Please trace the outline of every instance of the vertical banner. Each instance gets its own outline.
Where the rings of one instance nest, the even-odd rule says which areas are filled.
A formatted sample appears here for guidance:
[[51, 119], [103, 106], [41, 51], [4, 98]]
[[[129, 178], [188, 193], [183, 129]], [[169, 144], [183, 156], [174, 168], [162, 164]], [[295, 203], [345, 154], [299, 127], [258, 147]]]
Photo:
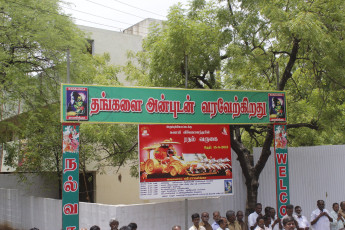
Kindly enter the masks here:
[[63, 126], [63, 152], [62, 185], [62, 224], [63, 230], [79, 230], [79, 124], [66, 124], [66, 122]]
[[276, 124], [274, 126], [274, 139], [276, 172], [276, 179], [277, 201], [277, 205], [278, 215], [281, 219], [286, 213], [286, 205], [290, 203], [289, 192], [289, 180], [288, 163], [287, 138], [286, 125]]
[[140, 198], [144, 199], [198, 197], [228, 195], [233, 195], [233, 185], [229, 129], [229, 125], [139, 125], [139, 142], [140, 174]]

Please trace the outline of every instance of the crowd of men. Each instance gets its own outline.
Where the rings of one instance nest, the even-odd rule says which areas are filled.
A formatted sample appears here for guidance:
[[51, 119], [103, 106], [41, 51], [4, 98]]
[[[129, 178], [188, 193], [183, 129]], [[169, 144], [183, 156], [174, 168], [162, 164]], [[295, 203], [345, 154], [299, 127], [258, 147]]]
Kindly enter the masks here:
[[[276, 215], [276, 210], [272, 207], [265, 207], [263, 214], [262, 204], [257, 203], [255, 207], [255, 211], [248, 216], [248, 221], [244, 221], [244, 214], [241, 210], [236, 212], [230, 210], [225, 213], [225, 217], [221, 216], [219, 211], [213, 212], [213, 223], [209, 222], [209, 213], [205, 212], [201, 213], [201, 218], [198, 213], [193, 213], [192, 218], [193, 225], [188, 230], [279, 230], [283, 229], [288, 230], [333, 230], [345, 230], [344, 223], [345, 225], [345, 201], [340, 203], [340, 209], [338, 203], [334, 203], [332, 206], [333, 211], [329, 212], [325, 207], [325, 202], [322, 200], [317, 200], [317, 208], [311, 214], [310, 223], [306, 217], [302, 215], [302, 209], [300, 206], [286, 205], [286, 215], [280, 218]], [[171, 230], [181, 230], [181, 226], [174, 226]]]

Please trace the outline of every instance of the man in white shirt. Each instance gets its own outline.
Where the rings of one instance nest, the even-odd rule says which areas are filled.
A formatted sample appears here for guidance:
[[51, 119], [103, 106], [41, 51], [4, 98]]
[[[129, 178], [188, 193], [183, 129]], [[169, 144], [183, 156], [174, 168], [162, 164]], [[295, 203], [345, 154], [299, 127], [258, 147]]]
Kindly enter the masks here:
[[276, 215], [276, 212], [274, 208], [271, 208], [270, 213], [271, 220], [271, 224], [270, 225], [273, 230], [279, 230], [283, 228], [282, 225], [280, 218]]
[[262, 216], [261, 211], [262, 211], [262, 207], [261, 203], [257, 203], [255, 206], [255, 211], [248, 216], [248, 226], [249, 230], [254, 230], [257, 225], [257, 222], [256, 221], [259, 216]]
[[295, 209], [295, 213], [297, 214], [293, 215], [294, 219], [298, 222], [299, 230], [309, 230], [310, 225], [306, 217], [301, 214], [302, 210], [300, 206], [296, 206]]
[[343, 228], [344, 226], [344, 219], [340, 213], [339, 212], [339, 204], [334, 202], [332, 208], [334, 209], [330, 212], [330, 216], [333, 220], [334, 221], [330, 223], [330, 229], [333, 230], [338, 230]]
[[318, 199], [317, 204], [318, 209], [314, 210], [311, 215], [311, 224], [314, 230], [330, 230], [330, 222], [334, 221], [333, 220], [330, 216], [330, 212], [329, 214], [328, 210], [324, 209], [325, 205], [324, 201], [323, 200], [319, 200]]
[[290, 204], [289, 204], [287, 205], [286, 206], [286, 215], [282, 217], [281, 221], [282, 221], [286, 218], [288, 217], [292, 217], [294, 219], [296, 228], [299, 229], [299, 226], [297, 221], [293, 215], [294, 206]]
[[221, 218], [220, 213], [219, 211], [214, 211], [213, 214], [214, 223], [211, 224], [213, 225], [211, 225], [213, 229], [214, 230], [216, 230], [220, 227], [218, 223], [217, 223], [220, 219]]
[[193, 213], [191, 217], [192, 217], [193, 226], [190, 227], [189, 230], [207, 230], [204, 227], [199, 225], [200, 221], [200, 215], [197, 213]]

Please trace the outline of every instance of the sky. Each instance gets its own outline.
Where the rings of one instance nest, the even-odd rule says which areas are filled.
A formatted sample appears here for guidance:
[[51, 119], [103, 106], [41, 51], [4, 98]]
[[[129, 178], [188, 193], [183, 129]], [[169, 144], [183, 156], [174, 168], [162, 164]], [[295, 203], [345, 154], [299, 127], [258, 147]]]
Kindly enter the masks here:
[[147, 18], [151, 18], [165, 20], [171, 6], [179, 2], [186, 6], [189, 0], [63, 0], [64, 4], [60, 5], [65, 14], [70, 14], [76, 24], [99, 28], [116, 31], [121, 31]]

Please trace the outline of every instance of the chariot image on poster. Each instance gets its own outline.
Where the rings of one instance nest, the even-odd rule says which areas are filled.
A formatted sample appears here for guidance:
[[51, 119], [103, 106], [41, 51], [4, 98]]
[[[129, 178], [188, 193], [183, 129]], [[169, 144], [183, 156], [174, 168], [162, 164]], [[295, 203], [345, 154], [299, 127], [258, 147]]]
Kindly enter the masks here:
[[[180, 197], [186, 194], [190, 195], [192, 190], [194, 191], [192, 196], [209, 196], [210, 192], [218, 195], [227, 193], [232, 194], [232, 174], [231, 151], [229, 131], [229, 126], [225, 125], [139, 125], [139, 132], [140, 164], [140, 179], [141, 187], [145, 187], [142, 191], [145, 195], [149, 191], [153, 191], [156, 185], [157, 189], [157, 194], [164, 194], [164, 190], [158, 189], [166, 186], [175, 188], [175, 193], [169, 197]], [[224, 180], [227, 180], [229, 186], [225, 189]], [[201, 192], [194, 194], [195, 191], [208, 191], [206, 194]], [[209, 191], [206, 187], [212, 188]], [[148, 185], [150, 189], [145, 189]]]

